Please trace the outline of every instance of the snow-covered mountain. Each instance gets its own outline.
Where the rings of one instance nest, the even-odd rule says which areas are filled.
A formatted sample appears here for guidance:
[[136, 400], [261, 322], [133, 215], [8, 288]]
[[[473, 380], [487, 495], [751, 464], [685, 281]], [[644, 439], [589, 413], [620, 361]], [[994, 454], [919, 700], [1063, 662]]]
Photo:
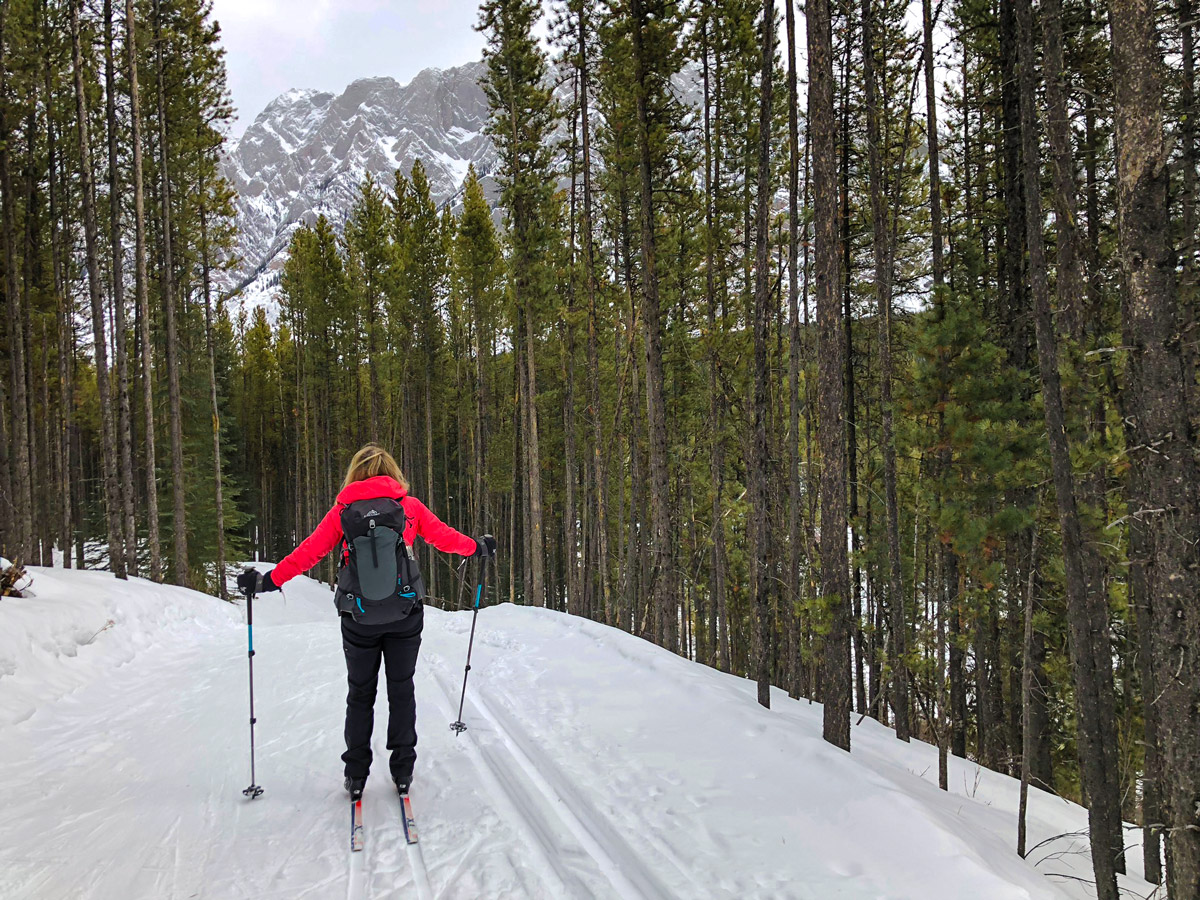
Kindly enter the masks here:
[[[302, 576], [255, 602], [254, 662], [258, 800], [242, 797], [249, 780], [246, 631], [239, 608], [192, 591], [103, 572], [32, 568], [29, 596], [0, 601], [0, 895], [9, 900], [274, 897], [481, 898], [600, 900], [1085, 900], [1093, 896], [1084, 808], [1032, 787], [1029, 793], [1029, 859], [1014, 853], [1019, 782], [952, 756], [947, 791], [937, 789], [937, 749], [916, 739], [906, 745], [873, 719], [854, 726], [851, 754], [822, 741], [822, 707], [773, 691], [770, 711], [756, 705], [754, 682], [698, 665], [614, 628], [554, 611], [503, 604], [480, 613], [460, 736], [447, 727], [457, 714], [472, 614], [427, 608], [415, 682], [420, 740], [412, 800], [421, 843], [406, 846], [386, 768], [386, 691], [380, 685], [373, 743], [376, 761], [364, 795], [365, 851], [350, 853], [346, 795], [340, 790], [345, 667], [329, 588]], [[1127, 825], [1129, 875], [1120, 876], [1123, 897], [1148, 897], [1154, 888], [1141, 879], [1140, 829]]]
[[277, 281], [290, 238], [298, 224], [311, 222], [322, 212], [340, 227], [365, 173], [372, 173], [386, 188], [397, 168], [407, 172], [418, 158], [426, 167], [434, 199], [439, 203], [452, 199], [460, 191], [470, 163], [482, 177], [493, 170], [496, 158], [490, 139], [483, 133], [488, 113], [486, 98], [478, 83], [486, 68], [480, 61], [448, 69], [426, 68], [405, 86], [388, 77], [363, 78], [352, 83], [340, 94], [310, 90], [292, 90], [273, 100], [239, 138], [228, 145], [223, 172], [237, 192], [238, 253], [242, 260], [227, 288], [244, 287], [246, 296], [265, 298]]
[[[490, 201], [495, 202], [498, 190], [493, 177], [498, 161], [492, 141], [484, 132], [488, 117], [487, 99], [479, 83], [487, 66], [481, 60], [450, 69], [426, 68], [405, 86], [388, 77], [363, 78], [352, 83], [340, 94], [294, 88], [270, 102], [240, 139], [228, 143], [223, 172], [236, 191], [239, 264], [222, 286], [227, 290], [240, 289], [243, 304], [272, 306], [290, 239], [295, 229], [324, 213], [339, 231], [367, 172], [388, 188], [398, 168], [407, 173], [418, 158], [426, 168], [435, 203], [453, 202], [460, 195], [469, 165], [473, 163]], [[702, 82], [698, 65], [690, 63], [672, 80], [679, 100], [692, 111], [699, 108]], [[547, 76], [564, 108], [571, 103], [571, 83], [565, 73], [552, 65]], [[569, 125], [563, 120], [552, 139], [562, 148], [568, 139]]]

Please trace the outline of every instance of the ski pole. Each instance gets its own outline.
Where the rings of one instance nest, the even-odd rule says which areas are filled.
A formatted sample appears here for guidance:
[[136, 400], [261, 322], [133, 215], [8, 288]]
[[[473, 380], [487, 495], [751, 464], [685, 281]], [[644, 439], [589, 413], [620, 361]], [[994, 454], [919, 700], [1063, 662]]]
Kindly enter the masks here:
[[253, 659], [255, 652], [253, 648], [252, 627], [252, 609], [254, 592], [247, 589], [244, 593], [247, 603], [248, 656], [249, 676], [250, 735], [251, 775], [251, 784], [243, 790], [243, 794], [251, 799], [255, 799], [263, 793], [263, 788], [256, 783], [255, 766], [255, 751], [254, 728], [256, 721], [254, 710], [253, 672]]
[[470, 662], [476, 623], [482, 597], [486, 592], [487, 585], [488, 567], [491, 557], [485, 555], [481, 560], [481, 572], [476, 591], [468, 649], [458, 718], [455, 722], [451, 723], [450, 728], [458, 734], [462, 733], [467, 727], [462, 718], [468, 674], [471, 668]]

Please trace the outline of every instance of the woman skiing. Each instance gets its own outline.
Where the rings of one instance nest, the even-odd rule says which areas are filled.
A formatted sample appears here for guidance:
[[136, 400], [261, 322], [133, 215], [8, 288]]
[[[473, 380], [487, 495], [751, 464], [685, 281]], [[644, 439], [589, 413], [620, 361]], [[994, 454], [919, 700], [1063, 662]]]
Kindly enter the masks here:
[[339, 613], [349, 685], [345, 726], [345, 787], [354, 800], [361, 796], [372, 760], [370, 741], [381, 656], [385, 665], [389, 710], [387, 747], [390, 752], [390, 773], [400, 793], [407, 793], [412, 779], [416, 753], [414, 677], [423, 624], [424, 586], [411, 545], [418, 536], [442, 551], [467, 556], [495, 556], [496, 542], [490, 534], [476, 540], [446, 525], [419, 500], [407, 494], [409, 486], [392, 455], [376, 444], [367, 444], [354, 455], [335, 503], [312, 534], [269, 573], [249, 569], [236, 579], [241, 591], [255, 593], [278, 590], [288, 580], [311, 569], [336, 546], [341, 546], [335, 603]]

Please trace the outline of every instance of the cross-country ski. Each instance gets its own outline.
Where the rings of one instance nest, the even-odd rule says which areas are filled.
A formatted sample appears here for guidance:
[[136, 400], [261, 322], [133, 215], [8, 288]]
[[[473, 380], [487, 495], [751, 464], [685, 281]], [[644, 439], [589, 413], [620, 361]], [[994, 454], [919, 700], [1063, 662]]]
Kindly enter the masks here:
[[352, 851], [362, 851], [364, 844], [363, 804], [361, 798], [351, 801], [350, 847]]
[[407, 793], [403, 793], [398, 796], [401, 802], [401, 820], [404, 831], [405, 840], [409, 845], [418, 843], [418, 835], [416, 821], [412, 811], [410, 798]]

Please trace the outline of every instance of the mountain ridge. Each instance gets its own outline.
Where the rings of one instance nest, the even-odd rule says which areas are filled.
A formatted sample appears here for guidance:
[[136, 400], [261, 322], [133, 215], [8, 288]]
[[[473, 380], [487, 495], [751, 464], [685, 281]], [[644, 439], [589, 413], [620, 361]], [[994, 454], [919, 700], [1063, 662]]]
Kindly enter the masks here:
[[388, 76], [370, 76], [354, 80], [340, 93], [307, 88], [290, 88], [266, 105], [239, 139], [230, 141], [222, 162], [222, 172], [236, 191], [235, 206], [239, 234], [236, 251], [240, 263], [227, 274], [223, 288], [241, 293], [245, 305], [269, 304], [294, 230], [324, 213], [339, 229], [367, 173], [389, 186], [396, 170], [409, 171], [418, 158], [425, 165], [433, 199], [440, 204], [451, 201], [461, 188], [471, 164], [483, 178], [494, 170], [496, 158], [491, 139], [484, 133], [488, 115], [486, 98], [479, 83], [486, 65], [478, 61], [454, 67], [424, 69], [405, 85]]
[[[488, 65], [482, 60], [447, 68], [427, 67], [403, 85], [390, 76], [369, 76], [353, 80], [341, 93], [294, 87], [271, 100], [239, 139], [229, 142], [222, 170], [236, 192], [237, 248], [238, 265], [225, 275], [220, 287], [239, 296], [242, 306], [277, 308], [275, 295], [291, 238], [296, 229], [324, 214], [339, 233], [368, 172], [389, 190], [396, 170], [408, 173], [419, 158], [425, 168], [435, 204], [452, 203], [461, 191], [470, 165], [474, 165], [489, 202], [496, 203], [499, 191], [495, 176], [500, 161], [486, 129], [489, 117], [488, 101], [480, 84]], [[695, 111], [699, 108], [702, 82], [698, 66], [690, 64], [674, 77], [673, 85], [682, 103]], [[552, 62], [546, 76], [565, 109], [572, 101], [569, 77]], [[563, 119], [551, 139], [564, 157], [569, 124]], [[560, 187], [567, 188], [570, 180], [560, 171]]]

